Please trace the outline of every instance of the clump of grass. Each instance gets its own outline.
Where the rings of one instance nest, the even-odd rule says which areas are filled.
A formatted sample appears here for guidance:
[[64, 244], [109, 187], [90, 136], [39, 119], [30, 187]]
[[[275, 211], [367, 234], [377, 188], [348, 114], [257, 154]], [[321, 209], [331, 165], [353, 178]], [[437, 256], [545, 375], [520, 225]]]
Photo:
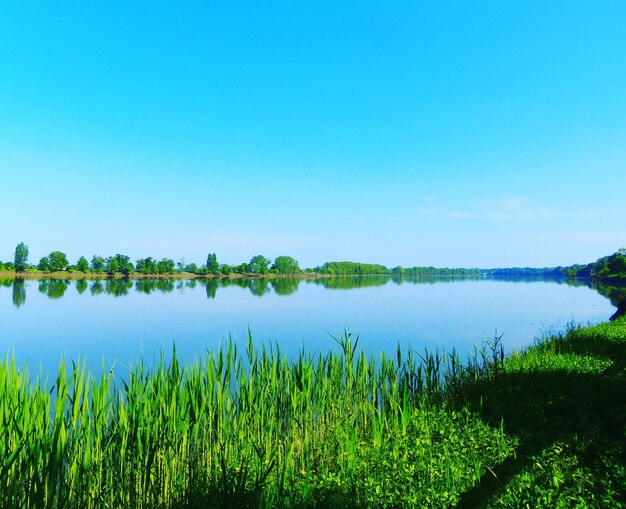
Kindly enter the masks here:
[[448, 507], [489, 468], [511, 454], [514, 444], [499, 427], [490, 427], [466, 409], [456, 410], [446, 403], [445, 393], [478, 368], [461, 369], [457, 356], [398, 354], [395, 359], [382, 355], [378, 360], [357, 352], [358, 339], [348, 334], [338, 338], [340, 351], [314, 356], [303, 352], [290, 362], [275, 345], [254, 349], [251, 338], [243, 352], [232, 341], [191, 364], [180, 366], [174, 349], [169, 362], [163, 354], [151, 370], [139, 361], [121, 382], [105, 371], [95, 380], [80, 361], [68, 369], [63, 361], [53, 383], [33, 379], [8, 356], [0, 365], [0, 506], [5, 507], [110, 507], [377, 507], [422, 505]]

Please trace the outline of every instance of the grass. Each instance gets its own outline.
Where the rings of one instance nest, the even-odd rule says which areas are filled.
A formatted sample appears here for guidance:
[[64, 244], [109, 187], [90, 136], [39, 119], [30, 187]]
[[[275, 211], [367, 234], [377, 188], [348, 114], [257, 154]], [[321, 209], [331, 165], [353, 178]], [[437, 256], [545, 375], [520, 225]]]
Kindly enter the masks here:
[[463, 364], [455, 354], [403, 352], [374, 359], [357, 352], [358, 338], [348, 335], [338, 338], [339, 350], [318, 357], [303, 352], [291, 362], [275, 346], [254, 350], [251, 340], [242, 351], [232, 342], [190, 364], [180, 365], [174, 352], [149, 369], [140, 360], [121, 381], [105, 371], [93, 378], [79, 361], [69, 369], [62, 363], [55, 381], [35, 379], [8, 356], [0, 364], [0, 507], [64, 508], [325, 507], [626, 507], [626, 382], [624, 372], [626, 356], [626, 320], [594, 327], [569, 329], [505, 359], [499, 337]]

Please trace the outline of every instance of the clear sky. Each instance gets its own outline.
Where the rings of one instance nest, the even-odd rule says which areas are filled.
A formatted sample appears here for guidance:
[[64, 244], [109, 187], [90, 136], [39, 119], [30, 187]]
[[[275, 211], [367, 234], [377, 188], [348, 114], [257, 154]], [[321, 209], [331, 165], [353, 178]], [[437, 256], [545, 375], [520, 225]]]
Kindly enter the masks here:
[[332, 260], [459, 267], [548, 266], [594, 261], [626, 244], [626, 1], [322, 2], [4, 2], [0, 8], [0, 260], [10, 260], [18, 241], [29, 245], [31, 263], [53, 250], [64, 250], [72, 262], [82, 255], [125, 253], [134, 258], [149, 256], [204, 263], [207, 252], [217, 252], [219, 262], [240, 263], [256, 255], [291, 255], [308, 267]]

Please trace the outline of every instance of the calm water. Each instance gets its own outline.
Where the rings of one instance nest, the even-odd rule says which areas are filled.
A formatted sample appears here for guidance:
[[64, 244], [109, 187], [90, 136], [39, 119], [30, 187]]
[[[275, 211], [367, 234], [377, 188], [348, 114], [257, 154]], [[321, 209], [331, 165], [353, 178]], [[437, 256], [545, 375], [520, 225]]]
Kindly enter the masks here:
[[325, 351], [337, 347], [329, 334], [338, 335], [345, 330], [361, 336], [360, 346], [368, 353], [394, 352], [398, 343], [404, 348], [455, 348], [462, 353], [468, 353], [497, 330], [504, 333], [503, 342], [508, 350], [526, 345], [548, 328], [562, 328], [572, 320], [581, 323], [607, 320], [615, 309], [608, 297], [609, 292], [583, 285], [574, 286], [554, 281], [451, 280], [447, 279], [415, 280], [380, 277], [361, 277], [312, 280], [264, 279], [227, 280], [100, 280], [96, 281], [22, 280], [0, 280], [0, 353], [14, 351], [18, 363], [53, 373], [63, 353], [69, 360], [84, 356], [92, 367], [133, 361], [140, 357], [150, 361], [163, 350], [169, 352], [174, 341], [180, 357], [191, 360], [230, 336], [242, 342], [250, 329], [256, 343], [275, 341], [286, 354], [295, 355], [302, 347], [314, 351]]

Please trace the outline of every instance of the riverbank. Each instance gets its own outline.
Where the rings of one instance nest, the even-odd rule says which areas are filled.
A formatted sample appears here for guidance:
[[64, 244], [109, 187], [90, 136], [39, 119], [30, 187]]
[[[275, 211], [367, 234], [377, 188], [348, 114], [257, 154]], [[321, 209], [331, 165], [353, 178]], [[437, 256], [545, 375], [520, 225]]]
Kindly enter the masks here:
[[263, 274], [234, 273], [228, 274], [197, 274], [186, 272], [180, 272], [164, 274], [153, 274], [133, 273], [125, 274], [119, 273], [113, 274], [89, 272], [67, 271], [48, 272], [29, 270], [29, 271], [17, 273], [14, 271], [0, 271], [0, 278], [19, 278], [35, 280], [40, 279], [57, 279], [66, 280], [85, 279], [89, 280], [98, 279], [175, 279], [183, 280], [194, 279], [235, 279], [259, 277], [271, 279], [283, 278], [294, 279], [309, 279], [334, 277], [328, 274], [310, 273], [284, 274], [277, 274], [273, 273]]
[[397, 358], [370, 358], [358, 353], [355, 337], [342, 338], [339, 352], [323, 356], [303, 355], [291, 362], [272, 350], [256, 351], [251, 344], [238, 350], [231, 344], [193, 364], [181, 367], [173, 353], [151, 370], [138, 363], [124, 384], [107, 373], [90, 380], [79, 363], [67, 374], [63, 365], [53, 386], [35, 383], [8, 359], [0, 364], [0, 426], [1, 474], [0, 507], [102, 507], [469, 507], [622, 507], [626, 502], [626, 446], [623, 434], [626, 428], [626, 320], [569, 330], [504, 359], [497, 337], [466, 364], [453, 355], [399, 353]]
[[591, 507], [595, 508], [626, 507], [626, 318], [581, 329], [570, 329], [567, 333], [542, 340], [536, 345], [507, 359], [503, 371], [493, 378], [487, 377], [468, 391], [468, 402], [485, 422], [495, 426], [502, 422], [504, 432], [518, 441], [515, 453], [485, 475], [475, 487], [462, 495], [459, 507]]

